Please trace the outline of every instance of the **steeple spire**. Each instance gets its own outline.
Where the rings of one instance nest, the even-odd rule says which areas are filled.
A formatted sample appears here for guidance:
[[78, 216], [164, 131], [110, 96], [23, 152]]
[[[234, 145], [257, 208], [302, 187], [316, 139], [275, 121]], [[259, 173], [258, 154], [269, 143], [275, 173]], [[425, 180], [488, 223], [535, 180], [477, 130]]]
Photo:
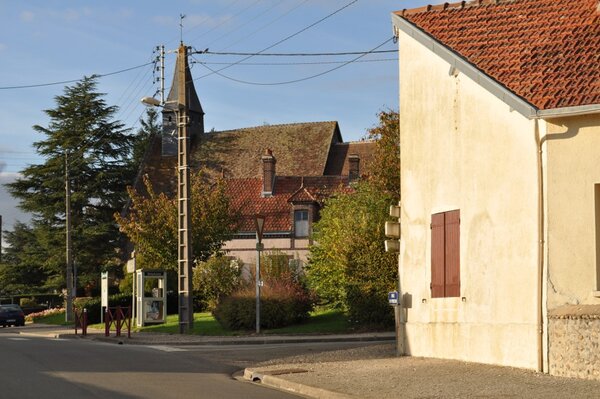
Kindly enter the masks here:
[[189, 121], [188, 131], [192, 140], [204, 133], [204, 113], [199, 99], [195, 89], [193, 79], [189, 67], [187, 53], [188, 48], [182, 43], [179, 48], [171, 87], [162, 111], [163, 121], [162, 156], [175, 156], [177, 152], [177, 128], [175, 111], [179, 103], [179, 95], [180, 87], [185, 87], [185, 98], [187, 106]]

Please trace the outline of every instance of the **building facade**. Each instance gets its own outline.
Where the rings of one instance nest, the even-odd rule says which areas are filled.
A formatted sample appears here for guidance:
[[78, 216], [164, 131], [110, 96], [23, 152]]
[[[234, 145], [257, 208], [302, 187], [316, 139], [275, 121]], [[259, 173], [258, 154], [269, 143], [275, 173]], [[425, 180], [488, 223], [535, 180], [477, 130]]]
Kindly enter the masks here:
[[595, 152], [600, 144], [600, 76], [596, 61], [600, 56], [600, 17], [597, 0], [568, 1], [560, 0], [500, 0], [463, 2], [395, 12], [392, 17], [399, 44], [402, 208], [399, 277], [404, 299], [405, 322], [398, 337], [404, 341], [407, 354], [448, 358], [536, 369], [559, 375], [600, 378], [597, 350], [599, 333], [600, 238], [600, 159]]

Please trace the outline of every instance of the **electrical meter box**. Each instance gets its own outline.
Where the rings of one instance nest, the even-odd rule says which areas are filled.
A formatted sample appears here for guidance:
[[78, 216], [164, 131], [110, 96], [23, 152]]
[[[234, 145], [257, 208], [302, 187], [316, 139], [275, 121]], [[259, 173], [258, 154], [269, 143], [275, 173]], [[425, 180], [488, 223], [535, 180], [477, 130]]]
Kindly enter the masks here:
[[166, 288], [166, 272], [161, 270], [145, 270], [141, 269], [136, 271], [136, 322], [137, 326], [143, 326], [153, 324], [160, 324], [165, 322], [167, 313]]

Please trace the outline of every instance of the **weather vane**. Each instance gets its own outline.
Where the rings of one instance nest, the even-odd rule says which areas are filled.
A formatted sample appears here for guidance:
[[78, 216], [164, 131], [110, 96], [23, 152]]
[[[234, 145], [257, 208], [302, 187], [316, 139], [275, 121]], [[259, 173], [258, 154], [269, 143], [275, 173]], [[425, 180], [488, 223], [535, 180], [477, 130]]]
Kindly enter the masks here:
[[180, 29], [180, 40], [183, 45], [183, 20], [186, 16], [184, 14], [180, 14], [180, 25], [179, 23]]

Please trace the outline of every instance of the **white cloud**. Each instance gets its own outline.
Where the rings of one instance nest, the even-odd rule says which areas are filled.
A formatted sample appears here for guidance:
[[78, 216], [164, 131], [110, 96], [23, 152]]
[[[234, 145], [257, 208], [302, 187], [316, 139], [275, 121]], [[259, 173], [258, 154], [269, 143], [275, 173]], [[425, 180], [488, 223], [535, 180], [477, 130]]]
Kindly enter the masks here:
[[3, 230], [10, 230], [16, 221], [20, 221], [26, 223], [30, 220], [31, 215], [23, 212], [17, 207], [18, 201], [12, 197], [5, 187], [4, 184], [15, 181], [21, 175], [18, 173], [4, 173], [0, 172], [0, 215], [2, 215]]
[[35, 19], [35, 15], [32, 11], [26, 10], [27, 11], [23, 11], [20, 16], [20, 19], [25, 22], [31, 22]]

